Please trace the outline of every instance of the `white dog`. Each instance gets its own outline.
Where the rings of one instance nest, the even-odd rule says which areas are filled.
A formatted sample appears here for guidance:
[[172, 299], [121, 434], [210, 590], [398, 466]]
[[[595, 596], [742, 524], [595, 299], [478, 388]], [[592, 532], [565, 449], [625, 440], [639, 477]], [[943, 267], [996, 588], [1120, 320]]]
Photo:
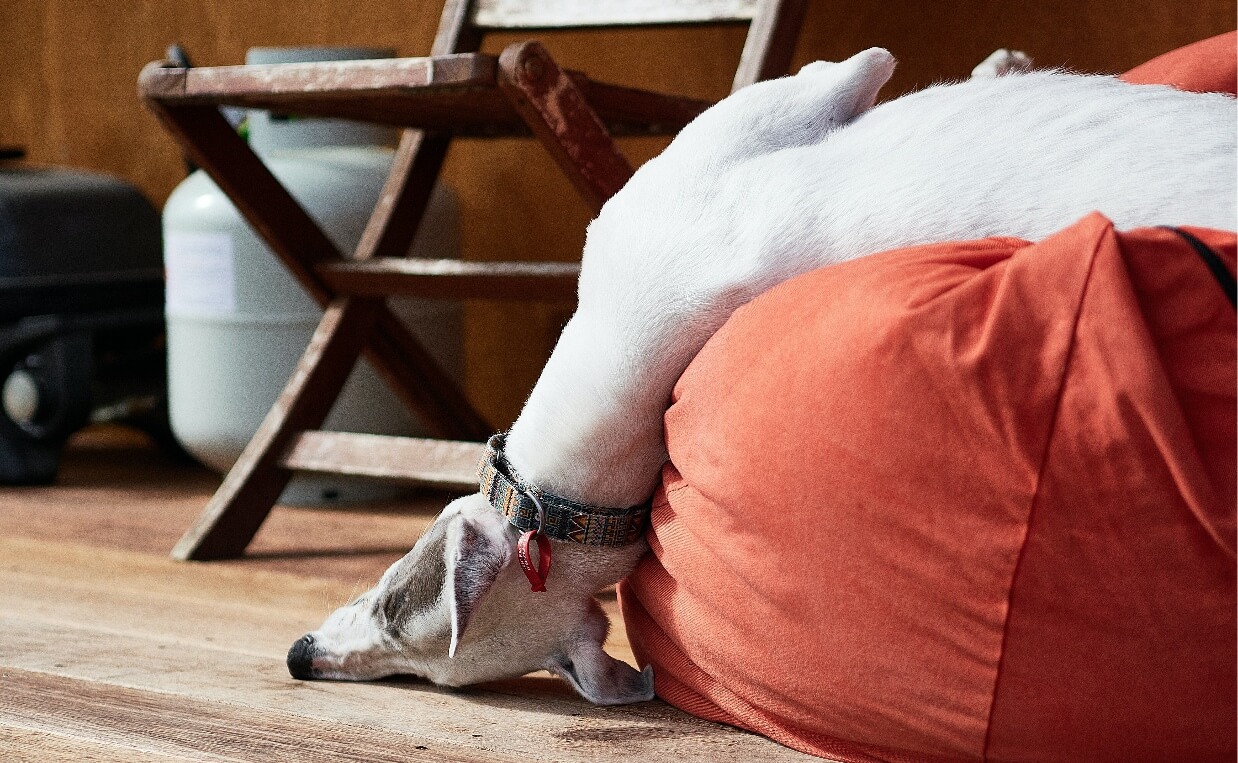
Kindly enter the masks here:
[[[546, 593], [531, 593], [525, 575], [537, 584], [536, 564], [515, 564], [521, 532], [500, 511], [549, 524], [563, 521], [556, 505], [587, 504], [581, 517], [610, 517], [602, 507], [640, 507], [649, 500], [666, 458], [662, 420], [674, 382], [705, 342], [739, 306], [779, 282], [813, 269], [879, 251], [925, 243], [1001, 235], [1037, 240], [1098, 209], [1123, 228], [1164, 224], [1235, 228], [1235, 101], [1227, 96], [1190, 94], [1158, 86], [1133, 86], [1108, 77], [1051, 72], [1015, 73], [930, 88], [873, 108], [874, 99], [896, 64], [886, 50], [869, 49], [841, 63], [810, 63], [795, 76], [752, 85], [705, 112], [612, 198], [589, 228], [579, 287], [579, 304], [524, 408], [484, 477], [483, 492], [453, 501], [407, 556], [392, 566], [373, 589], [293, 645], [287, 662], [294, 677], [367, 680], [397, 673], [418, 675], [443, 685], [462, 685], [549, 668], [595, 703], [620, 703], [652, 698], [652, 677], [606, 655], [601, 646], [609, 625], [593, 595], [628, 574], [646, 547], [632, 526], [609, 527], [611, 546], [539, 538], [538, 549], [553, 549], [554, 569]], [[1023, 68], [1008, 55], [987, 72]]]

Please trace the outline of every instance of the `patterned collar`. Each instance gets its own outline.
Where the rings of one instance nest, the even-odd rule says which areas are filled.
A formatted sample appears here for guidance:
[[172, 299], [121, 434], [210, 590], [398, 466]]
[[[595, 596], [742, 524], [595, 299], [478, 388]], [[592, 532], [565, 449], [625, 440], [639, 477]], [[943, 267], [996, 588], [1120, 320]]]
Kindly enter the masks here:
[[505, 434], [495, 434], [487, 443], [486, 452], [479, 466], [480, 491], [498, 511], [506, 517], [508, 522], [523, 532], [540, 532], [550, 539], [596, 546], [622, 546], [637, 540], [644, 530], [651, 507], [648, 503], [621, 509], [594, 506], [569, 500], [541, 490], [525, 481], [504, 455]]

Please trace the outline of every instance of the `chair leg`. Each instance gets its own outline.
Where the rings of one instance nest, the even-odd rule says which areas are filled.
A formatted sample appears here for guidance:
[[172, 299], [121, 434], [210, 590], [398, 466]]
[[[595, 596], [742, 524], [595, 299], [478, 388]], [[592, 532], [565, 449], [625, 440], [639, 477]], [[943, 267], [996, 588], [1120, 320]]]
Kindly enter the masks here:
[[540, 43], [530, 41], [509, 45], [499, 56], [499, 85], [513, 106], [595, 212], [624, 185], [634, 172], [629, 162], [617, 148], [607, 130], [590, 106], [583, 93], [561, 69]]
[[[319, 264], [341, 261], [343, 255], [212, 105], [169, 105], [148, 98], [148, 104], [178, 141], [221, 187], [288, 268], [326, 312], [293, 377], [210, 503], [174, 548], [173, 558], [197, 560], [240, 556], [292, 476], [278, 464], [291, 442], [301, 431], [321, 425], [361, 352], [435, 437], [484, 440], [493, 430], [447, 373], [381, 300], [339, 298], [315, 270]], [[434, 178], [419, 176], [408, 191], [393, 182], [394, 208], [377, 212], [370, 233], [370, 246], [383, 252], [411, 239], [416, 227], [395, 221], [390, 213], [421, 215], [416, 206], [424, 203]], [[436, 174], [446, 147], [433, 140], [426, 147], [419, 137], [405, 146], [403, 171]], [[387, 223], [396, 223], [396, 231], [386, 232]]]
[[241, 556], [293, 474], [280, 465], [280, 460], [296, 436], [305, 430], [319, 427], [330, 411], [341, 389], [355, 365], [361, 348], [372, 333], [383, 303], [375, 299], [338, 298], [329, 305], [289, 381], [257, 431], [207, 506], [172, 551], [172, 557], [181, 560], [208, 560]]
[[732, 86], [731, 93], [755, 82], [782, 76], [789, 72], [795, 51], [795, 47], [807, 8], [807, 0], [776, 0], [759, 4], [757, 13], [752, 21]]
[[404, 130], [392, 163], [392, 167], [354, 255], [354, 260], [366, 260], [376, 257], [405, 257], [421, 222], [450, 143], [450, 136], [430, 136], [420, 130]]

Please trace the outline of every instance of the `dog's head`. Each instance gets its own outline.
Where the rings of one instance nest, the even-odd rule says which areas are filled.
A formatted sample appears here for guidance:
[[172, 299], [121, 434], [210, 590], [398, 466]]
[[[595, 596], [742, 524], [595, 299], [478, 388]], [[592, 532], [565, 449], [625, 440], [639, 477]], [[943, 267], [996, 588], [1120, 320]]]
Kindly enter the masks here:
[[303, 679], [368, 680], [399, 674], [420, 676], [440, 685], [458, 686], [520, 675], [544, 668], [566, 679], [582, 696], [597, 704], [615, 704], [652, 699], [652, 673], [640, 672], [604, 653], [602, 646], [610, 624], [592, 594], [628, 569], [645, 547], [640, 543], [602, 552], [556, 543], [553, 571], [545, 593], [533, 593], [514, 559], [517, 534], [479, 493], [452, 501], [406, 556], [391, 566], [373, 589], [331, 614], [319, 629], [303, 636], [290, 649], [287, 660], [291, 675]]

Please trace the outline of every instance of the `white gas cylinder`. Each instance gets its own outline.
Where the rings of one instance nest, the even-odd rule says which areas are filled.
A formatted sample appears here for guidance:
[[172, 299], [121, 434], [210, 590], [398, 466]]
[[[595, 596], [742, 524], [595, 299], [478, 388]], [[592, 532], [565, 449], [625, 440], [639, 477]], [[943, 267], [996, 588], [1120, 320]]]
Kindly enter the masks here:
[[[175, 188], [164, 209], [169, 401], [172, 430], [185, 449], [207, 466], [224, 472], [235, 462], [291, 375], [323, 313], [209, 177], [199, 170]], [[264, 111], [251, 111], [248, 118], [250, 146], [342, 251], [353, 252], [390, 169], [396, 132], [379, 126], [335, 120], [274, 116]], [[424, 430], [364, 359], [353, 372], [323, 428], [327, 430], [423, 436]], [[462, 374], [462, 307], [457, 301], [391, 300], [394, 311], [457, 380]], [[321, 475], [297, 475], [281, 498], [281, 502], [312, 505], [388, 498], [398, 493], [394, 486]], [[442, 185], [436, 188], [410, 254], [441, 259], [459, 255], [459, 216], [455, 197]], [[256, 64], [386, 57], [390, 52], [365, 49], [258, 49], [250, 50], [246, 63]]]

